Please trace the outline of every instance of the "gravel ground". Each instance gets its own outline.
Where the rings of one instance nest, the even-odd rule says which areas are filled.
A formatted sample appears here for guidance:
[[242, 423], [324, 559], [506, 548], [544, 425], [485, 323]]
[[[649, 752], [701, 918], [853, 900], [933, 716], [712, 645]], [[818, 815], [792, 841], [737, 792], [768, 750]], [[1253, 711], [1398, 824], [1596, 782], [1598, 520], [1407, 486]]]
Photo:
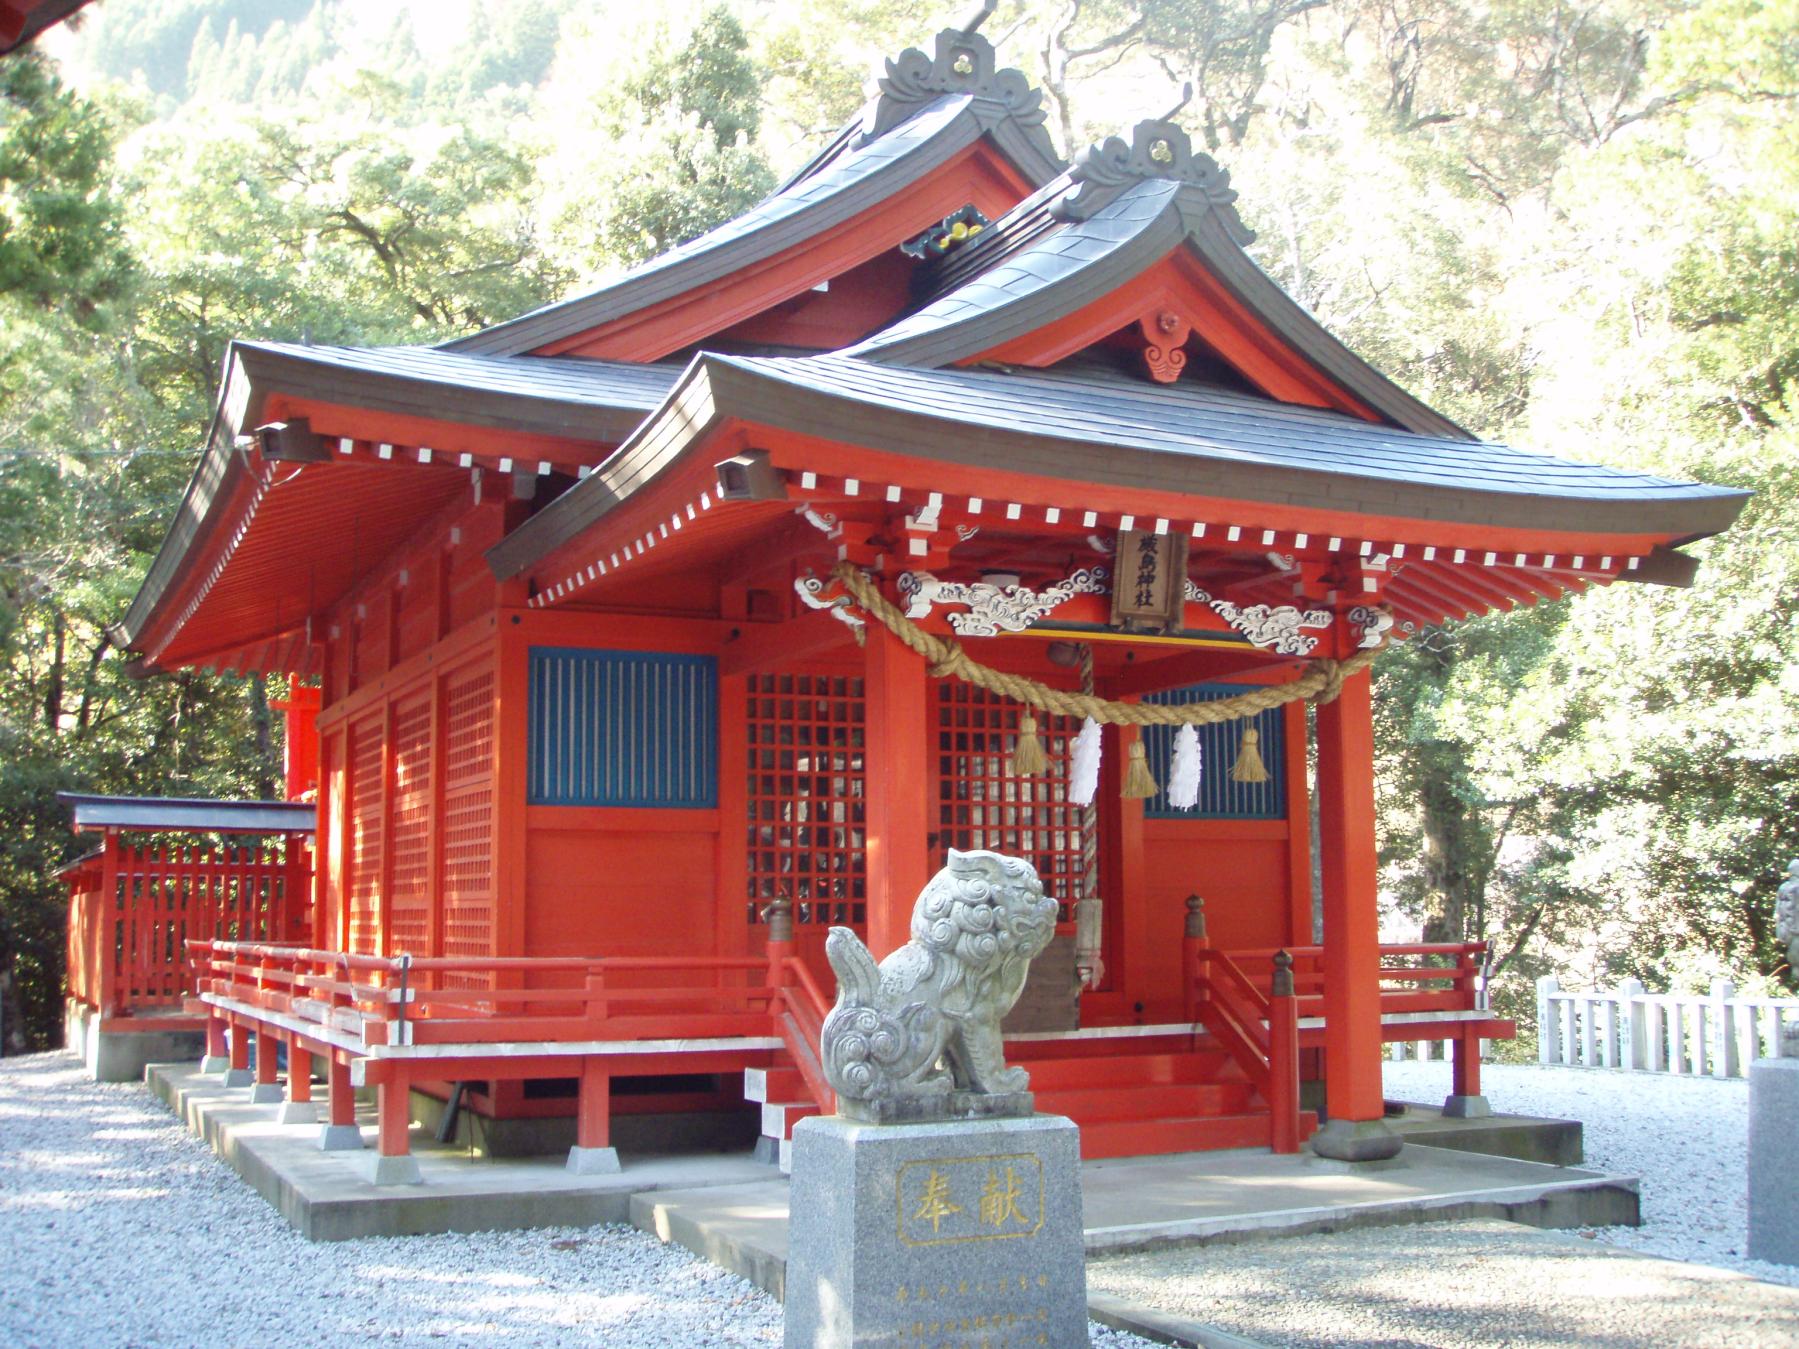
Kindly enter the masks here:
[[[1641, 1180], [1643, 1226], [1597, 1229], [1596, 1237], [1613, 1245], [1674, 1259], [1708, 1264], [1799, 1287], [1799, 1268], [1746, 1259], [1748, 1086], [1746, 1081], [1602, 1070], [1491, 1064], [1483, 1068], [1483, 1087], [1495, 1111], [1582, 1120], [1586, 1164], [1605, 1171], [1635, 1175]], [[1450, 1088], [1447, 1062], [1386, 1063], [1384, 1088], [1389, 1098], [1438, 1104]]]
[[[102, 1349], [106, 1346], [251, 1346], [288, 1341], [315, 1346], [361, 1346], [373, 1341], [504, 1342], [507, 1346], [602, 1345], [607, 1349], [779, 1345], [782, 1336], [780, 1306], [746, 1282], [631, 1228], [619, 1227], [308, 1243], [138, 1085], [96, 1085], [83, 1079], [74, 1056], [55, 1053], [0, 1060], [0, 1344], [10, 1349]], [[1147, 1340], [1094, 1326], [1094, 1344], [1102, 1349], [1149, 1349]]]
[[1799, 1292], [1705, 1266], [1676, 1263], [1503, 1222], [1471, 1221], [1361, 1230], [1141, 1254], [1089, 1263], [1089, 1287], [1204, 1322], [1277, 1349], [1343, 1349], [1348, 1346], [1448, 1349], [1565, 1349], [1796, 1349], [1799, 1345]]

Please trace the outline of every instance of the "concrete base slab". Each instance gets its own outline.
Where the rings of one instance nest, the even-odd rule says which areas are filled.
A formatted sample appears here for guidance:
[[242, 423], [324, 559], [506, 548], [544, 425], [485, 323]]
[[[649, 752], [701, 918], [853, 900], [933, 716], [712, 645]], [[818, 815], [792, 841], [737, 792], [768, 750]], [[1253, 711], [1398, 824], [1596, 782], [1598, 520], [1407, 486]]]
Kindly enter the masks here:
[[1343, 1162], [1360, 1163], [1385, 1161], [1397, 1156], [1405, 1141], [1382, 1120], [1339, 1120], [1328, 1121], [1311, 1138], [1310, 1147], [1320, 1157]]
[[253, 1074], [250, 1069], [228, 1068], [222, 1077], [222, 1085], [228, 1088], [241, 1088], [254, 1085]]
[[1484, 1118], [1457, 1118], [1447, 1115], [1436, 1105], [1388, 1102], [1387, 1124], [1411, 1144], [1447, 1148], [1560, 1166], [1579, 1166], [1584, 1160], [1583, 1126], [1577, 1121], [1494, 1114]]
[[[146, 1077], [151, 1090], [303, 1235], [313, 1240], [338, 1240], [366, 1236], [490, 1231], [627, 1222], [632, 1196], [659, 1188], [693, 1190], [713, 1185], [738, 1185], [779, 1176], [775, 1168], [754, 1163], [748, 1156], [621, 1154], [621, 1172], [608, 1175], [575, 1175], [566, 1170], [564, 1157], [505, 1160], [474, 1159], [467, 1151], [440, 1146], [414, 1130], [412, 1153], [424, 1183], [416, 1186], [374, 1186], [357, 1172], [357, 1152], [321, 1151], [318, 1134], [275, 1124], [267, 1107], [249, 1106], [242, 1092], [225, 1090], [218, 1074], [202, 1075], [191, 1064], [154, 1067]], [[361, 1126], [374, 1136], [373, 1103], [360, 1103]], [[358, 1126], [340, 1126], [360, 1144], [363, 1136]]]
[[[1540, 1228], [1633, 1225], [1640, 1223], [1636, 1178], [1414, 1145], [1392, 1160], [1375, 1165], [1342, 1163], [1305, 1154], [1279, 1157], [1258, 1149], [1088, 1161], [1081, 1170], [1086, 1252], [1091, 1256], [1164, 1247], [1472, 1217], [1500, 1218]], [[789, 1182], [777, 1181], [696, 1191], [665, 1190], [638, 1195], [631, 1203], [632, 1223], [705, 1257], [778, 1297], [784, 1293]]]
[[252, 1083], [249, 1099], [252, 1104], [262, 1105], [283, 1103], [285, 1098], [284, 1088], [278, 1083]]
[[275, 1122], [282, 1125], [313, 1124], [318, 1122], [318, 1108], [313, 1102], [296, 1102], [283, 1100], [277, 1110], [275, 1117]]
[[155, 1062], [183, 1062], [198, 1058], [204, 1048], [204, 1030], [132, 1029], [133, 1017], [102, 1019], [94, 1009], [71, 999], [65, 1001], [65, 1045], [81, 1056], [89, 1077], [98, 1082], [142, 1082], [147, 1066]]
[[611, 1147], [589, 1148], [574, 1146], [569, 1149], [565, 1168], [571, 1173], [579, 1175], [615, 1174], [620, 1172], [621, 1166], [617, 1150]]
[[362, 1150], [365, 1146], [360, 1126], [354, 1125], [340, 1125], [326, 1124], [320, 1129], [317, 1139], [317, 1146], [320, 1151], [329, 1152]]
[[203, 1073], [216, 1073], [221, 1074], [229, 1070], [229, 1056], [221, 1055], [207, 1055], [200, 1058], [199, 1071]]
[[1484, 1095], [1460, 1095], [1452, 1094], [1445, 1097], [1442, 1109], [1443, 1116], [1448, 1118], [1467, 1119], [1489, 1118], [1493, 1113], [1490, 1104]]
[[379, 1187], [422, 1185], [423, 1177], [418, 1161], [411, 1155], [390, 1156], [368, 1151], [354, 1159], [353, 1163], [362, 1177], [371, 1184]]

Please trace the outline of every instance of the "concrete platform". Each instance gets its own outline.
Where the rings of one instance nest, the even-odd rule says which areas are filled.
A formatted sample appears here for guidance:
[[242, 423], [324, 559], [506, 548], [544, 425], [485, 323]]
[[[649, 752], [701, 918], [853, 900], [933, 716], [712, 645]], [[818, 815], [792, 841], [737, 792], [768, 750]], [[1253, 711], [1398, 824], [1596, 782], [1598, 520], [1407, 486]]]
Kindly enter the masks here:
[[[1636, 1178], [1414, 1145], [1389, 1162], [1354, 1165], [1311, 1156], [1279, 1157], [1257, 1150], [1095, 1161], [1083, 1165], [1082, 1181], [1087, 1253], [1092, 1256], [1166, 1247], [1458, 1218], [1500, 1218], [1542, 1228], [1637, 1224], [1640, 1220]], [[780, 1297], [786, 1256], [787, 1182], [783, 1180], [686, 1192], [672, 1189], [637, 1195], [631, 1202], [631, 1219], [637, 1226], [694, 1251]]]
[[1445, 1116], [1437, 1105], [1389, 1102], [1389, 1109], [1400, 1104], [1404, 1113], [1387, 1117], [1387, 1122], [1406, 1142], [1563, 1166], [1578, 1166], [1584, 1160], [1583, 1125], [1577, 1121], [1499, 1114], [1478, 1118], [1454, 1118]]
[[[220, 1074], [202, 1074], [195, 1065], [153, 1065], [145, 1076], [150, 1089], [301, 1233], [312, 1240], [628, 1223], [632, 1196], [668, 1187], [695, 1194], [715, 1185], [739, 1186], [779, 1177], [778, 1169], [741, 1154], [656, 1155], [621, 1153], [621, 1171], [605, 1175], [570, 1174], [562, 1157], [491, 1160], [440, 1144], [415, 1126], [411, 1141], [422, 1184], [379, 1188], [362, 1177], [369, 1151], [322, 1152], [318, 1148], [319, 1124], [277, 1124], [278, 1105], [250, 1105], [246, 1088], [225, 1088]], [[375, 1137], [373, 1113], [360, 1120], [371, 1150]]]
[[97, 1082], [116, 1083], [142, 1081], [148, 1066], [156, 1062], [198, 1060], [204, 1050], [204, 1027], [185, 1027], [179, 1016], [116, 1017], [103, 1019], [95, 1010], [68, 998], [65, 1002], [65, 1047], [81, 1057], [88, 1076]]

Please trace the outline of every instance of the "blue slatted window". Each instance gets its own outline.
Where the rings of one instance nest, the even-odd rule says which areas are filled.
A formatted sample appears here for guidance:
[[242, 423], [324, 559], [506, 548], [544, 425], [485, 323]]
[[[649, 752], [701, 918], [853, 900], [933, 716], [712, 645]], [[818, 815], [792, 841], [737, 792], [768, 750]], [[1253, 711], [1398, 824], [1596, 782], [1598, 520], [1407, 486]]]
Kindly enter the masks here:
[[[1197, 727], [1203, 764], [1198, 805], [1191, 810], [1176, 809], [1168, 802], [1167, 791], [1173, 740], [1178, 728], [1153, 726], [1144, 728], [1146, 759], [1159, 786], [1158, 794], [1145, 802], [1147, 819], [1281, 819], [1286, 815], [1285, 722], [1282, 709], [1274, 708], [1245, 719]], [[1261, 757], [1270, 777], [1264, 784], [1232, 782], [1229, 772], [1237, 757], [1242, 730], [1252, 724], [1259, 732]], [[1249, 686], [1207, 683], [1146, 695], [1144, 701], [1164, 705], [1182, 705], [1225, 698], [1245, 692]]]
[[544, 805], [711, 809], [717, 805], [717, 671], [713, 657], [637, 651], [534, 647], [529, 652], [529, 803]]

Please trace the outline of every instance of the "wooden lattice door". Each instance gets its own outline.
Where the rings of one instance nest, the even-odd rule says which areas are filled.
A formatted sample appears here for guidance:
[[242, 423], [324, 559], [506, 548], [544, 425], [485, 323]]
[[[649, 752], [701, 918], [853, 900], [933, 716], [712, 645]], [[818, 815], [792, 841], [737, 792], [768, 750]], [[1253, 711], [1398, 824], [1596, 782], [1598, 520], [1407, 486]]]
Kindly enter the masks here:
[[798, 952], [815, 968], [823, 970], [823, 940], [831, 925], [846, 925], [866, 936], [866, 878], [864, 832], [864, 686], [861, 676], [820, 673], [784, 673], [751, 677], [747, 693], [747, 856], [748, 922], [760, 925], [762, 908], [778, 896], [791, 901]]

